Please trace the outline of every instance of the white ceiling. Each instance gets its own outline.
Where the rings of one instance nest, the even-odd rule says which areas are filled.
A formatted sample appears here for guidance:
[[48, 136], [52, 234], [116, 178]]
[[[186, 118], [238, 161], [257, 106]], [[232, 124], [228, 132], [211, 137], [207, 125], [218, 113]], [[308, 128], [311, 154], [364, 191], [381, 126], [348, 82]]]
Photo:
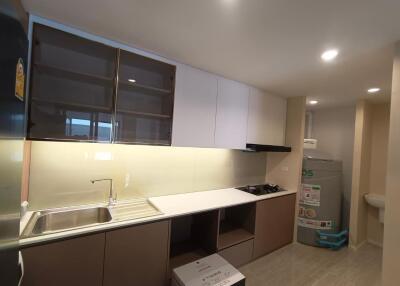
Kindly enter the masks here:
[[[99, 35], [154, 52], [172, 59], [259, 87], [265, 90], [289, 97], [306, 95], [310, 99], [316, 99], [320, 101], [319, 107], [347, 105], [354, 103], [357, 98], [371, 98], [377, 100], [387, 100], [390, 94], [393, 45], [400, 37], [400, 0], [204, 0], [23, 0], [24, 7], [30, 12]], [[320, 60], [320, 55], [326, 48], [336, 48], [341, 51], [336, 61], [328, 64]], [[382, 93], [375, 95], [366, 95], [366, 89], [375, 86], [382, 87]]]

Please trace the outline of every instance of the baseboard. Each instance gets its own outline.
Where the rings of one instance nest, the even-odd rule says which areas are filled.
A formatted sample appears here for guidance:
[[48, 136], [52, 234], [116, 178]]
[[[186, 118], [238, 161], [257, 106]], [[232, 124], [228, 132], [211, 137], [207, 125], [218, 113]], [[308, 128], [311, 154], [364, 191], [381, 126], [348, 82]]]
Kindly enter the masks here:
[[375, 246], [382, 248], [383, 248], [383, 247], [382, 243], [380, 243], [370, 239], [368, 239], [362, 242], [357, 245], [349, 244], [349, 248], [356, 251], [360, 248], [365, 244], [368, 243]]
[[367, 241], [368, 243], [378, 247], [383, 248], [383, 244], [379, 242], [369, 239]]
[[362, 247], [366, 242], [367, 244], [367, 240], [364, 240], [364, 241], [356, 245], [355, 245], [351, 243], [349, 243], [349, 248], [356, 251], [357, 250]]

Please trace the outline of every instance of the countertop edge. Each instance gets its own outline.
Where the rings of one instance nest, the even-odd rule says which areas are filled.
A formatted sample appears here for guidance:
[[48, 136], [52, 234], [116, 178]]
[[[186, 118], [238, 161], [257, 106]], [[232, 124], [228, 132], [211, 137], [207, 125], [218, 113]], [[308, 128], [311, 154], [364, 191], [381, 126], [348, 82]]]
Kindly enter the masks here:
[[[66, 239], [89, 234], [131, 226], [140, 224], [153, 222], [172, 218], [180, 216], [193, 214], [223, 208], [274, 198], [297, 193], [297, 191], [285, 191], [277, 193], [259, 196], [252, 195], [232, 188], [217, 190], [203, 191], [181, 194], [170, 195], [157, 197], [150, 197], [149, 201], [157, 207], [163, 214], [159, 215], [129, 220], [118, 221], [100, 224], [72, 230], [59, 232], [50, 234], [19, 239], [19, 248], [26, 248], [38, 244], [49, 243], [54, 241]], [[219, 203], [211, 204], [208, 206], [202, 206], [202, 205], [190, 207], [190, 209], [179, 210], [179, 208], [172, 210], [168, 209], [168, 204], [163, 204], [163, 200], [171, 204], [171, 202], [179, 204], [179, 202], [190, 200], [191, 197], [200, 198], [208, 203], [215, 201], [215, 195], [229, 195], [232, 194], [240, 194], [240, 198], [235, 200], [231, 200], [226, 203]], [[24, 221], [23, 225], [26, 225], [30, 218], [33, 212], [29, 212], [21, 219]]]

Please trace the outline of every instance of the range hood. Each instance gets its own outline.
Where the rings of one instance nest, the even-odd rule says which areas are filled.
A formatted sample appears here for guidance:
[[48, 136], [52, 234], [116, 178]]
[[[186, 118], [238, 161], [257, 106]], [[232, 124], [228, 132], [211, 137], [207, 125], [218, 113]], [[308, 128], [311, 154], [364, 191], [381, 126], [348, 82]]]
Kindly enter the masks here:
[[246, 151], [253, 152], [291, 152], [291, 149], [293, 148], [286, 146], [268, 145], [252, 144], [248, 143], [247, 145], [246, 143]]

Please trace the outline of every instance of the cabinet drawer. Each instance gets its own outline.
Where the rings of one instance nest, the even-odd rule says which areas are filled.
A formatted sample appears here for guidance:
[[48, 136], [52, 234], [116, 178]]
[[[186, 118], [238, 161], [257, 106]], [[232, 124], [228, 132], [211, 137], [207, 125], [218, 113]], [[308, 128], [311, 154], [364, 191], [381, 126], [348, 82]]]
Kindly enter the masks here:
[[238, 267], [247, 263], [251, 261], [252, 260], [253, 250], [254, 239], [252, 239], [241, 243], [225, 249], [217, 253], [220, 255], [224, 258], [235, 267]]

